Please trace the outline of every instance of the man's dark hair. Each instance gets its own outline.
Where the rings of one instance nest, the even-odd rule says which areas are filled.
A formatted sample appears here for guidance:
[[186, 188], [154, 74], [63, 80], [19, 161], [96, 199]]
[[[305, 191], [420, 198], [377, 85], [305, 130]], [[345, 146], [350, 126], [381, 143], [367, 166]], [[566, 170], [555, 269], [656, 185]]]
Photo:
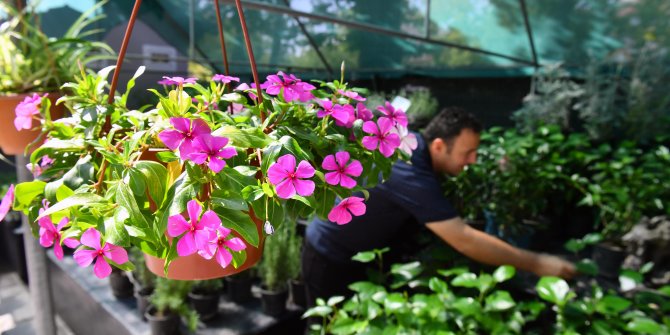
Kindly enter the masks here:
[[445, 142], [450, 143], [458, 136], [463, 129], [470, 129], [476, 133], [480, 133], [482, 129], [481, 123], [476, 119], [474, 115], [459, 107], [448, 107], [440, 111], [430, 122], [423, 131], [422, 133], [427, 143], [431, 142], [437, 138], [442, 138]]

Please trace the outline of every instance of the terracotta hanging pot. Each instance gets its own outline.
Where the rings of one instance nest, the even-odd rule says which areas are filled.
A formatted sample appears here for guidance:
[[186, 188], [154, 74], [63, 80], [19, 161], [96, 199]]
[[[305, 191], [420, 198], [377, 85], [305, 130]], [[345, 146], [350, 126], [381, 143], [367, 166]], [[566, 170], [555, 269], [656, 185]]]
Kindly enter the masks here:
[[[249, 214], [255, 224], [260, 238], [258, 249], [248, 244], [246, 250], [246, 259], [244, 263], [236, 269], [231, 263], [226, 268], [222, 268], [220, 264], [214, 258], [207, 260], [196, 253], [185, 257], [178, 257], [170, 263], [166, 277], [164, 271], [164, 260], [160, 258], [145, 254], [145, 259], [148, 269], [156, 275], [176, 280], [203, 280], [221, 278], [238, 273], [247, 269], [258, 263], [263, 253], [264, 241], [264, 235], [262, 231], [263, 222], [254, 215], [252, 210]], [[242, 238], [238, 233], [233, 230], [231, 234], [237, 237]]]
[[[5, 155], [23, 155], [26, 147], [38, 137], [41, 131], [37, 130], [23, 130], [19, 131], [14, 127], [15, 111], [16, 106], [28, 96], [32, 95], [32, 93], [27, 94], [11, 95], [10, 96], [0, 95], [0, 148]], [[64, 112], [64, 104], [56, 105], [56, 101], [61, 96], [59, 93], [51, 92], [48, 97], [51, 102], [51, 115], [52, 119], [57, 119], [63, 116]], [[33, 149], [39, 147], [36, 144]]]

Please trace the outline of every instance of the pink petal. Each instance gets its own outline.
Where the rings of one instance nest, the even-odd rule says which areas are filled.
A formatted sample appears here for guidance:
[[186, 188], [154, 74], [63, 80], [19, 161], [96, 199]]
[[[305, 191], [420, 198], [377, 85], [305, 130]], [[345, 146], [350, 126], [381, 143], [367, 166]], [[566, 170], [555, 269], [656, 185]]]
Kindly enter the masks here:
[[349, 175], [357, 177], [360, 176], [363, 170], [361, 163], [357, 160], [354, 160], [345, 168], [344, 173], [345, 173]]
[[335, 154], [337, 162], [338, 167], [345, 167], [350, 158], [350, 154], [348, 152], [344, 151], [340, 151]]
[[360, 216], [364, 214], [366, 211], [366, 206], [363, 201], [365, 199], [358, 197], [351, 197], [347, 198], [349, 201], [347, 207], [347, 208], [352, 214], [356, 216]]
[[187, 209], [189, 216], [191, 225], [192, 224], [197, 224], [198, 221], [200, 217], [202, 210], [202, 208], [199, 203], [195, 200], [190, 200], [187, 204]]
[[73, 255], [73, 259], [77, 262], [80, 267], [85, 267], [91, 264], [93, 260], [97, 257], [97, 250], [84, 249], [80, 249], [80, 250], [75, 251]]
[[222, 226], [217, 227], [216, 229], [218, 236], [224, 238], [228, 236], [231, 232], [231, 230], [221, 225]]
[[289, 172], [284, 169], [282, 165], [277, 162], [278, 163], [274, 163], [269, 167], [267, 175], [269, 180], [272, 184], [277, 185], [287, 178]]
[[229, 248], [234, 251], [240, 251], [245, 249], [246, 248], [246, 244], [244, 243], [242, 239], [236, 237], [231, 239], [224, 242], [225, 245]]
[[168, 220], [168, 235], [171, 237], [176, 237], [180, 235], [189, 229], [190, 229], [190, 225], [184, 218], [181, 214], [177, 214], [169, 217]]
[[174, 118], [170, 118], [170, 122], [174, 128], [182, 133], [188, 133], [191, 129], [191, 120], [187, 118], [182, 118], [172, 117]]
[[224, 137], [220, 137], [210, 136], [211, 140], [212, 146], [211, 146], [214, 151], [220, 151], [220, 149], [224, 147], [228, 144], [229, 140], [228, 138]]
[[339, 168], [338, 167], [335, 160], [335, 156], [333, 155], [329, 155], [325, 157], [322, 163], [322, 168], [328, 170], [336, 170]]
[[328, 184], [333, 185], [338, 185], [340, 181], [340, 179], [341, 173], [337, 171], [333, 172], [330, 172], [325, 174], [325, 179]]
[[187, 160], [190, 155], [194, 153], [199, 152], [199, 150], [196, 150], [193, 146], [193, 141], [189, 139], [184, 139], [178, 148], [180, 156], [180, 159], [185, 160]]
[[41, 246], [46, 247], [50, 247], [54, 242], [54, 237], [53, 232], [46, 229], [40, 229], [40, 235], [39, 242]]
[[158, 137], [169, 149], [174, 150], [178, 148], [180, 143], [184, 139], [184, 135], [180, 131], [176, 130], [164, 130], [159, 133]]
[[8, 189], [1, 202], [0, 203], [0, 221], [2, 221], [9, 211], [14, 201], [14, 186], [12, 183]]
[[54, 253], [56, 257], [58, 260], [62, 260], [64, 255], [62, 247], [59, 243], [55, 243], [54, 248]]
[[17, 116], [14, 120], [14, 124], [16, 129], [20, 131], [20, 130], [25, 129], [27, 130], [32, 128], [32, 119], [31, 117], [27, 117]]
[[111, 267], [103, 257], [99, 256], [98, 256], [95, 263], [94, 268], [94, 274], [99, 278], [104, 278], [110, 275], [112, 271]]
[[210, 259], [214, 256], [218, 246], [216, 243], [208, 243], [207, 245], [203, 246], [203, 248], [198, 249], [197, 253], [202, 257], [206, 259]]
[[287, 199], [292, 198], [296, 193], [295, 187], [294, 186], [290, 179], [284, 179], [279, 183], [275, 185], [277, 194], [280, 198]]
[[188, 159], [199, 165], [203, 164], [209, 157], [209, 155], [207, 153], [203, 152], [193, 152], [188, 155]]
[[345, 224], [351, 221], [352, 217], [350, 213], [339, 204], [336, 206], [329, 212], [328, 217], [329, 220], [338, 224]]
[[362, 129], [363, 131], [371, 134], [378, 135], [379, 133], [379, 128], [375, 122], [371, 121], [366, 121], [363, 125]]
[[232, 255], [229, 251], [224, 248], [219, 248], [216, 254], [216, 261], [224, 268], [228, 266], [232, 260]]
[[294, 156], [290, 154], [286, 154], [286, 155], [280, 157], [277, 161], [277, 163], [281, 165], [284, 170], [288, 172], [294, 172], [295, 170], [296, 164], [296, 160]]
[[48, 232], [56, 232], [56, 230], [50, 217], [46, 216], [39, 219], [38, 222], [39, 226]]
[[94, 228], [88, 228], [82, 235], [80, 240], [83, 245], [90, 247], [96, 250], [100, 250], [101, 246], [100, 242], [101, 236], [99, 232]]
[[203, 215], [198, 225], [199, 230], [200, 229], [205, 228], [205, 227], [214, 230], [221, 226], [221, 220], [217, 214], [213, 211], [211, 210], [207, 210]]
[[385, 157], [390, 157], [394, 152], [395, 148], [397, 148], [397, 146], [390, 145], [389, 143], [385, 141], [381, 141], [379, 148], [380, 153]]
[[63, 240], [63, 244], [70, 248], [75, 248], [79, 246], [80, 244], [81, 243], [77, 240], [73, 238], [67, 238]]
[[350, 189], [356, 186], [357, 182], [352, 178], [344, 174], [342, 174], [341, 177], [340, 185], [345, 188]]
[[211, 171], [215, 173], [219, 173], [226, 165], [225, 161], [221, 159], [213, 157], [210, 157], [210, 161], [208, 165]]
[[379, 139], [376, 137], [371, 136], [367, 136], [362, 139], [362, 143], [365, 148], [369, 150], [375, 150], [377, 147], [379, 143]]
[[341, 106], [337, 106], [340, 108], [333, 108], [332, 117], [337, 121], [344, 125], [348, 122], [350, 114], [344, 109], [341, 108]]
[[128, 256], [127, 251], [123, 248], [119, 246], [113, 244], [107, 243], [103, 248], [104, 256], [108, 258], [114, 262], [118, 264], [122, 264], [128, 262]]
[[195, 253], [197, 249], [195, 243], [194, 234], [187, 233], [178, 240], [177, 247], [177, 252], [179, 256], [187, 256]]
[[193, 232], [194, 239], [195, 243], [195, 248], [199, 250], [204, 248], [213, 241], [216, 241], [217, 237], [215, 231], [208, 228], [197, 230]]
[[377, 121], [379, 128], [379, 133], [384, 134], [388, 133], [393, 126], [393, 122], [387, 118], [383, 117]]
[[222, 158], [227, 159], [237, 155], [237, 151], [234, 148], [230, 147], [225, 147], [227, 148], [222, 148], [217, 154], [216, 156]]
[[69, 222], [69, 218], [67, 217], [63, 217], [57, 226], [55, 230], [59, 232], [61, 231], [63, 227], [67, 225]]
[[315, 186], [314, 182], [310, 180], [296, 179], [292, 182], [298, 194], [302, 196], [309, 196], [314, 193]]
[[308, 161], [304, 160], [299, 163], [299, 164], [295, 173], [295, 176], [299, 178], [310, 178], [314, 176], [315, 172], [315, 170]]

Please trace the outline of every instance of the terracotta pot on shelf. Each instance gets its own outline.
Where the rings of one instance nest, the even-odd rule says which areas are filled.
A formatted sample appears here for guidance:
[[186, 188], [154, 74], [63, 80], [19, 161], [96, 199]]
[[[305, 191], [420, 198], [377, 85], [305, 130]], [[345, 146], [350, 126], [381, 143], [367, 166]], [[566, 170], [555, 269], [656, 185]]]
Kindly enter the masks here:
[[[263, 222], [259, 219], [250, 211], [249, 215], [256, 225], [257, 231], [259, 235], [259, 246], [257, 247], [247, 244], [246, 253], [246, 260], [242, 265], [236, 268], [231, 264], [224, 268], [213, 258], [208, 260], [195, 253], [191, 255], [183, 257], [178, 257], [171, 262], [168, 269], [167, 277], [164, 272], [164, 259], [145, 254], [146, 265], [151, 272], [159, 276], [171, 279], [180, 280], [203, 280], [221, 278], [238, 273], [247, 269], [258, 263], [263, 253], [264, 241], [264, 235], [262, 231]], [[232, 230], [232, 235], [244, 239], [236, 232]]]
[[[15, 111], [16, 106], [28, 96], [32, 95], [31, 92], [26, 94], [0, 96], [0, 148], [5, 155], [22, 155], [28, 145], [36, 139], [40, 134], [40, 130], [23, 130], [19, 131], [14, 127]], [[51, 92], [48, 96], [51, 102], [51, 119], [58, 119], [64, 115], [64, 104], [56, 105], [56, 100], [61, 97], [60, 93]], [[36, 144], [31, 150], [37, 148]], [[37, 126], [35, 122], [32, 125]]]

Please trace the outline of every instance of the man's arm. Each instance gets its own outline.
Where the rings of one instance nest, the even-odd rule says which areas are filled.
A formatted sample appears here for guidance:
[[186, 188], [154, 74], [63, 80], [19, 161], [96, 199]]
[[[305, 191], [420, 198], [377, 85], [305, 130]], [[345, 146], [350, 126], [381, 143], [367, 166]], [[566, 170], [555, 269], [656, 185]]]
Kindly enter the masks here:
[[577, 273], [572, 263], [550, 255], [537, 253], [517, 248], [495, 237], [471, 227], [459, 217], [456, 218], [442, 221], [428, 223], [427, 227], [459, 252], [476, 261], [491, 265], [511, 265], [518, 269], [532, 272], [540, 276], [558, 276], [567, 279], [572, 277]]

